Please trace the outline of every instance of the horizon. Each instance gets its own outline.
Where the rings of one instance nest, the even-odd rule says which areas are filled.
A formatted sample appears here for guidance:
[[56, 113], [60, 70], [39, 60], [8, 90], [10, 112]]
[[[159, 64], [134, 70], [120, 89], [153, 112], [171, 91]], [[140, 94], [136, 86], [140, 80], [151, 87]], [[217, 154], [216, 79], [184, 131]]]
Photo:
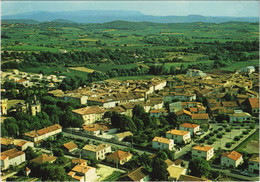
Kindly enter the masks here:
[[20, 14], [32, 12], [42, 11], [49, 12], [59, 12], [88, 11], [136, 11], [142, 13], [143, 15], [158, 16], [183, 16], [196, 15], [212, 17], [236, 17], [240, 18], [245, 17], [259, 17], [259, 1], [215, 1], [211, 2], [205, 1], [163, 1], [159, 2], [153, 1], [137, 1], [133, 2], [123, 1], [109, 1], [105, 2], [99, 1], [76, 1], [72, 2], [64, 1], [45, 1], [37, 2], [25, 1], [21, 2], [13, 1], [1, 1], [2, 11], [2, 16], [9, 15]]

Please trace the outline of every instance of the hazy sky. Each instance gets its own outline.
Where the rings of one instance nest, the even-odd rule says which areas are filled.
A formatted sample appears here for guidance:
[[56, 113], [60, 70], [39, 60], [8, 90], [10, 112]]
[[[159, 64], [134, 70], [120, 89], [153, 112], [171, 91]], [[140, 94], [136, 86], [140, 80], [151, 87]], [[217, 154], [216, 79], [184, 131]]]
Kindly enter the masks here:
[[259, 17], [259, 1], [209, 1], [211, 0], [203, 1], [193, 1], [179, 0], [177, 1], [113, 1], [48, 1], [25, 1], [21, 2], [17, 1], [2, 1], [1, 4], [2, 15], [14, 14], [26, 12], [42, 10], [43, 11], [63, 11], [86, 10], [132, 10], [139, 11], [147, 15], [157, 15], [161, 16], [174, 15], [184, 16], [193, 14], [209, 16], [225, 16], [248, 17]]

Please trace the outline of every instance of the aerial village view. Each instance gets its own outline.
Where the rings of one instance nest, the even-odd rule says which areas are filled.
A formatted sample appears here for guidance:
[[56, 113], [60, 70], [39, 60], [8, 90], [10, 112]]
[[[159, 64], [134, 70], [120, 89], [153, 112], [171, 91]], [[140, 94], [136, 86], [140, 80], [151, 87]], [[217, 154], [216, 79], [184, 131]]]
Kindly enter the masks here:
[[160, 1], [110, 2], [86, 1], [79, 2], [65, 1], [29, 1], [13, 2], [3, 1], [1, 15], [1, 181], [78, 181], [82, 182], [107, 181], [259, 181], [259, 1]]

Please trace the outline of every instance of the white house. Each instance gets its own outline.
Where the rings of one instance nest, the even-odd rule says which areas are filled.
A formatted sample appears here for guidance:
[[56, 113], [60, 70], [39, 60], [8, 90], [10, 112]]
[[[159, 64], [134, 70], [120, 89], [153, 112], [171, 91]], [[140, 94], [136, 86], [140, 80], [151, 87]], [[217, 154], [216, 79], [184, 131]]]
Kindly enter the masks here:
[[243, 73], [247, 73], [250, 74], [254, 72], [255, 72], [255, 68], [252, 66], [246, 66], [248, 67], [241, 68], [241, 72]]
[[195, 69], [188, 69], [187, 72], [187, 77], [195, 77], [196, 76], [205, 77], [206, 75], [207, 74], [203, 73], [203, 71]]
[[191, 133], [191, 137], [192, 136], [197, 133], [200, 129], [200, 126], [196, 124], [188, 123], [184, 123], [180, 125], [179, 128], [181, 130], [188, 131]]
[[173, 129], [171, 130], [166, 132], [166, 138], [170, 139], [174, 139], [175, 143], [185, 143], [185, 144], [191, 141], [190, 132], [188, 131], [186, 131]]
[[174, 112], [175, 113], [183, 109], [182, 104], [183, 103], [179, 101], [179, 102], [170, 103], [169, 105], [169, 109], [171, 113]]
[[197, 145], [193, 147], [192, 150], [192, 157], [200, 157], [206, 159], [207, 161], [211, 159], [213, 157], [214, 153], [214, 148], [211, 146], [209, 146]]
[[122, 141], [125, 137], [129, 136], [133, 136], [133, 134], [129, 131], [125, 131], [127, 132], [117, 133], [114, 137], [114, 139], [117, 141]]
[[95, 158], [97, 160], [101, 159], [101, 160], [105, 159], [105, 155], [106, 153], [110, 153], [111, 151], [111, 146], [107, 144], [101, 144], [97, 146], [95, 145], [86, 145], [83, 147], [82, 154], [84, 156], [89, 156]]
[[258, 154], [254, 154], [249, 160], [249, 165], [248, 170], [249, 172], [259, 174], [259, 156]]
[[174, 150], [174, 140], [166, 138], [159, 137], [155, 137], [152, 141], [152, 148], [157, 149], [167, 149], [171, 151]]
[[242, 163], [243, 163], [243, 161], [242, 154], [239, 153], [235, 151], [231, 151], [233, 152], [227, 152], [222, 154], [221, 159], [221, 165], [224, 167], [228, 167], [235, 168]]
[[174, 92], [170, 92], [168, 93], [164, 93], [163, 96], [163, 101], [166, 102], [172, 102], [173, 100], [186, 101], [192, 101], [196, 100], [196, 94], [190, 93], [186, 93]]
[[128, 181], [143, 182], [150, 181], [150, 178], [149, 173], [144, 167], [140, 167], [138, 168], [133, 170], [125, 174], [118, 179], [118, 181]]
[[252, 116], [248, 113], [244, 112], [239, 113], [229, 114], [230, 122], [231, 123], [241, 121], [245, 122], [243, 121], [247, 121], [251, 120]]
[[1, 170], [5, 170], [9, 168], [11, 166], [16, 166], [22, 163], [23, 162], [25, 162], [25, 154], [24, 152], [19, 150], [15, 148], [8, 150], [1, 153]]
[[84, 125], [90, 125], [94, 123], [95, 121], [99, 121], [101, 120], [103, 115], [104, 115], [105, 111], [103, 108], [96, 106], [90, 106], [82, 108], [81, 108], [71, 111], [75, 114], [81, 116], [84, 122], [85, 122]]
[[98, 177], [96, 172], [96, 168], [89, 166], [77, 165], [67, 174], [73, 178], [73, 181], [87, 182], [91, 182], [96, 181]]

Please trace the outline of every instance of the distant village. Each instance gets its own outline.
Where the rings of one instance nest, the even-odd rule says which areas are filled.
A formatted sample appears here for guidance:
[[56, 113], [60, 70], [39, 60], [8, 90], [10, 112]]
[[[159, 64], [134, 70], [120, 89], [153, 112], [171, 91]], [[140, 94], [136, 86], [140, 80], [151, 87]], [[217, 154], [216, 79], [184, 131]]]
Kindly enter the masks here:
[[[259, 151], [245, 154], [238, 150], [239, 145], [258, 131], [259, 107], [259, 74], [252, 65], [231, 73], [216, 72], [212, 73], [205, 73], [200, 70], [188, 69], [186, 75], [172, 75], [165, 79], [157, 77], [147, 80], [104, 81], [94, 82], [89, 86], [81, 87], [75, 90], [66, 91], [57, 89], [65, 76], [34, 74], [13, 70], [1, 72], [1, 83], [10, 82], [29, 89], [33, 87], [45, 88], [49, 97], [68, 102], [74, 102], [83, 106], [72, 110], [73, 115], [82, 119], [83, 123], [82, 127], [62, 127], [60, 123], [20, 134], [20, 138], [1, 135], [1, 177], [3, 181], [20, 171], [24, 171], [24, 176], [31, 177], [36, 170], [31, 169], [28, 163], [41, 165], [45, 163], [57, 164], [58, 157], [51, 146], [46, 147], [43, 142], [51, 139], [64, 141], [61, 149], [64, 156], [69, 160], [64, 167], [67, 176], [76, 181], [84, 182], [110, 180], [125, 181], [149, 181], [154, 179], [154, 171], [159, 170], [152, 165], [151, 170], [141, 162], [137, 168], [131, 169], [131, 161], [141, 160], [136, 156], [147, 155], [150, 160], [155, 160], [159, 155], [160, 151], [166, 151], [167, 157], [164, 161], [168, 174], [168, 181], [214, 181], [218, 179], [208, 176], [195, 176], [190, 170], [190, 161], [194, 158], [203, 158], [208, 162], [212, 170], [240, 180], [259, 180]], [[137, 143], [133, 140], [136, 134], [127, 130], [123, 131], [112, 124], [112, 117], [107, 117], [108, 113], [114, 113], [132, 118], [137, 106], [141, 106], [149, 117], [159, 122], [163, 118], [171, 117], [175, 118], [177, 124], [169, 125], [168, 130], [162, 132], [148, 141]], [[6, 119], [11, 117], [10, 113], [22, 112], [36, 117], [41, 112], [44, 106], [35, 95], [30, 102], [1, 98], [1, 124]], [[38, 153], [37, 157], [28, 159], [28, 147]], [[6, 93], [10, 90], [1, 89], [1, 93]], [[94, 166], [92, 160], [96, 160], [98, 164]], [[163, 126], [162, 121], [158, 126]], [[15, 90], [18, 94], [21, 90]], [[173, 157], [169, 157], [172, 153]]]

